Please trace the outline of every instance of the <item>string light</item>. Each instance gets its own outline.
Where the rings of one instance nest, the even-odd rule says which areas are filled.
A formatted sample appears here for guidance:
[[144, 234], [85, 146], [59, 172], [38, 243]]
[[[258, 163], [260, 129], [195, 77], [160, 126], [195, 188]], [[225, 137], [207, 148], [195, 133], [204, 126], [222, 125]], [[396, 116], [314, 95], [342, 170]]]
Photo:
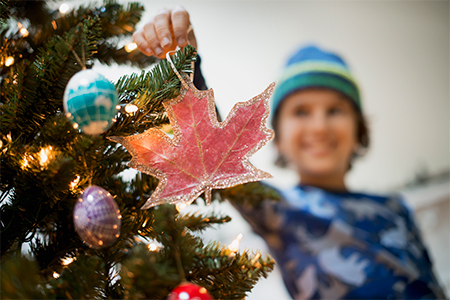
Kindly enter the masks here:
[[66, 257], [68, 258], [63, 258], [62, 261], [62, 265], [66, 266], [70, 264], [77, 259], [73, 257]]
[[137, 50], [137, 44], [133, 42], [128, 44], [124, 47], [126, 52], [129, 53], [135, 50], [136, 48]]
[[29, 164], [29, 160], [31, 157], [27, 154], [25, 153], [22, 164], [22, 169], [23, 169], [27, 168]]
[[261, 257], [261, 253], [258, 252], [252, 260], [251, 262], [252, 264], [256, 264], [257, 263], [259, 258]]
[[147, 247], [148, 247], [149, 251], [156, 251], [158, 250], [158, 246], [154, 243], [150, 243]]
[[70, 184], [71, 189], [75, 189], [75, 188], [79, 182], [80, 180], [80, 176], [77, 176]]
[[48, 146], [48, 147], [41, 149], [41, 151], [39, 153], [39, 162], [42, 167], [44, 167], [48, 164], [50, 155], [51, 155], [52, 149], [53, 149], [52, 146]]
[[21, 28], [20, 30], [20, 34], [21, 33], [23, 37], [27, 37], [29, 33], [27, 29], [25, 28]]
[[8, 67], [12, 65], [12, 63], [13, 65], [15, 61], [13, 57], [11, 56], [10, 56], [6, 58], [5, 62], [5, 66]]
[[129, 114], [132, 114], [138, 110], [138, 107], [136, 105], [132, 104], [127, 104], [124, 108], [125, 112]]
[[60, 274], [56, 273], [58, 272], [53, 272], [53, 277], [56, 279], [60, 277]]
[[234, 253], [238, 251], [240, 242], [243, 236], [241, 232], [232, 242], [228, 247], [228, 250]]
[[[39, 160], [39, 164], [43, 167], [47, 166], [53, 153], [53, 149], [52, 146], [47, 146], [49, 147], [42, 148], [38, 154], [37, 155], [37, 156]], [[25, 153], [23, 158], [22, 165], [22, 169], [28, 168], [30, 161], [34, 159], [33, 155]]]
[[24, 27], [23, 26], [19, 21], [18, 24], [19, 31], [23, 37], [27, 37], [29, 34], [28, 30]]
[[69, 9], [69, 5], [66, 3], [64, 3], [60, 5], [59, 10], [60, 13], [63, 14], [67, 13], [67, 12]]

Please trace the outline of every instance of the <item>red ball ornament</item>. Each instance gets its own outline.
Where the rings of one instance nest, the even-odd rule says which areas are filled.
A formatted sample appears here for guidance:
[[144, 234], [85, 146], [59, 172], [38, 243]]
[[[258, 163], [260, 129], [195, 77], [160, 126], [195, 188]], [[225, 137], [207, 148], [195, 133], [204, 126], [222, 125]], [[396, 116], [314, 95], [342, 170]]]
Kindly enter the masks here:
[[213, 299], [209, 294], [205, 288], [192, 283], [187, 283], [187, 282], [179, 285], [171, 292], [167, 299], [168, 300], [213, 300]]

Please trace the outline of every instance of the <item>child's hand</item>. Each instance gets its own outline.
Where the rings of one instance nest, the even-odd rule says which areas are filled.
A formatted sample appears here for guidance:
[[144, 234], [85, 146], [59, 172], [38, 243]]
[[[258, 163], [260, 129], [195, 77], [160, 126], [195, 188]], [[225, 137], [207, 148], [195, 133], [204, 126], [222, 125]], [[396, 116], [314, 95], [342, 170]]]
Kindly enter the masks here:
[[175, 50], [177, 46], [182, 47], [186, 46], [188, 43], [197, 49], [197, 43], [190, 22], [188, 12], [183, 8], [179, 6], [171, 10], [163, 8], [140, 29], [136, 31], [133, 35], [134, 42], [137, 44], [139, 50], [148, 56], [152, 55], [162, 59], [165, 58], [165, 54], [171, 50]]

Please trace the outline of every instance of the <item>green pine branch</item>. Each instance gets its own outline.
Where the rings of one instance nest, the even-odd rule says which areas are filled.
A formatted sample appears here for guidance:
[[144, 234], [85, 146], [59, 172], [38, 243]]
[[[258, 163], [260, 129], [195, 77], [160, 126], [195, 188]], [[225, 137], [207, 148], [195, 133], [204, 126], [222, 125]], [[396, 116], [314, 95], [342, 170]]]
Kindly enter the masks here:
[[261, 277], [266, 278], [269, 272], [273, 270], [275, 263], [271, 256], [262, 257], [260, 251], [253, 254], [246, 250], [242, 253], [236, 252], [232, 252], [226, 247], [214, 242], [201, 249], [197, 249], [196, 254], [196, 269], [189, 274], [193, 282], [201, 286], [205, 287], [214, 299], [244, 299], [246, 295], [254, 286]]
[[[212, 243], [205, 246], [201, 240], [191, 234], [184, 224], [190, 223], [195, 224], [190, 215], [178, 216], [173, 206], [169, 205], [158, 206], [155, 213], [154, 230], [159, 233], [157, 239], [164, 247], [157, 251], [150, 251], [142, 245], [136, 245], [132, 250], [132, 255], [123, 261], [120, 275], [125, 299], [143, 298], [148, 299], [159, 299], [164, 298], [179, 284], [184, 280], [190, 281], [206, 288], [215, 299], [243, 299], [261, 277], [266, 277], [275, 265], [272, 257], [262, 257], [258, 251], [254, 254], [247, 251], [241, 253], [232, 251], [219, 243]], [[176, 266], [179, 259], [180, 265]], [[214, 216], [208, 216], [211, 220]], [[194, 228], [200, 230], [204, 228]]]
[[280, 193], [275, 189], [261, 182], [252, 182], [240, 185], [230, 188], [226, 189], [216, 190], [216, 195], [218, 195], [220, 200], [230, 200], [231, 202], [241, 206], [256, 206], [261, 205], [263, 201], [268, 200], [279, 201], [281, 197]]
[[213, 212], [208, 215], [203, 214], [196, 212], [198, 213], [191, 213], [184, 215], [182, 219], [183, 225], [187, 228], [192, 231], [198, 231], [200, 232], [216, 224], [223, 224], [231, 221], [231, 217], [227, 216], [218, 216]]

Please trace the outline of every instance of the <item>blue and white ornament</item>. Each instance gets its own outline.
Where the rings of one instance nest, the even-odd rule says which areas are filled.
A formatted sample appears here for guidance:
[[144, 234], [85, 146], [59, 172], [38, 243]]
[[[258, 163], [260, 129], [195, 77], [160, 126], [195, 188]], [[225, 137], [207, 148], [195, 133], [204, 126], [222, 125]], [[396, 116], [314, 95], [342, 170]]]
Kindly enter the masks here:
[[89, 186], [85, 190], [75, 206], [73, 216], [75, 228], [76, 231], [85, 243], [86, 243], [91, 247], [98, 249], [104, 247], [111, 246], [120, 235], [121, 217], [120, 211], [115, 201], [109, 192], [102, 188], [97, 186]]
[[87, 69], [77, 73], [69, 80], [64, 93], [64, 109], [67, 117], [73, 123], [75, 128], [79, 127], [85, 134], [94, 135], [102, 134], [109, 129], [117, 112], [117, 106], [119, 102], [117, 92], [114, 85], [103, 76], [95, 71]]

